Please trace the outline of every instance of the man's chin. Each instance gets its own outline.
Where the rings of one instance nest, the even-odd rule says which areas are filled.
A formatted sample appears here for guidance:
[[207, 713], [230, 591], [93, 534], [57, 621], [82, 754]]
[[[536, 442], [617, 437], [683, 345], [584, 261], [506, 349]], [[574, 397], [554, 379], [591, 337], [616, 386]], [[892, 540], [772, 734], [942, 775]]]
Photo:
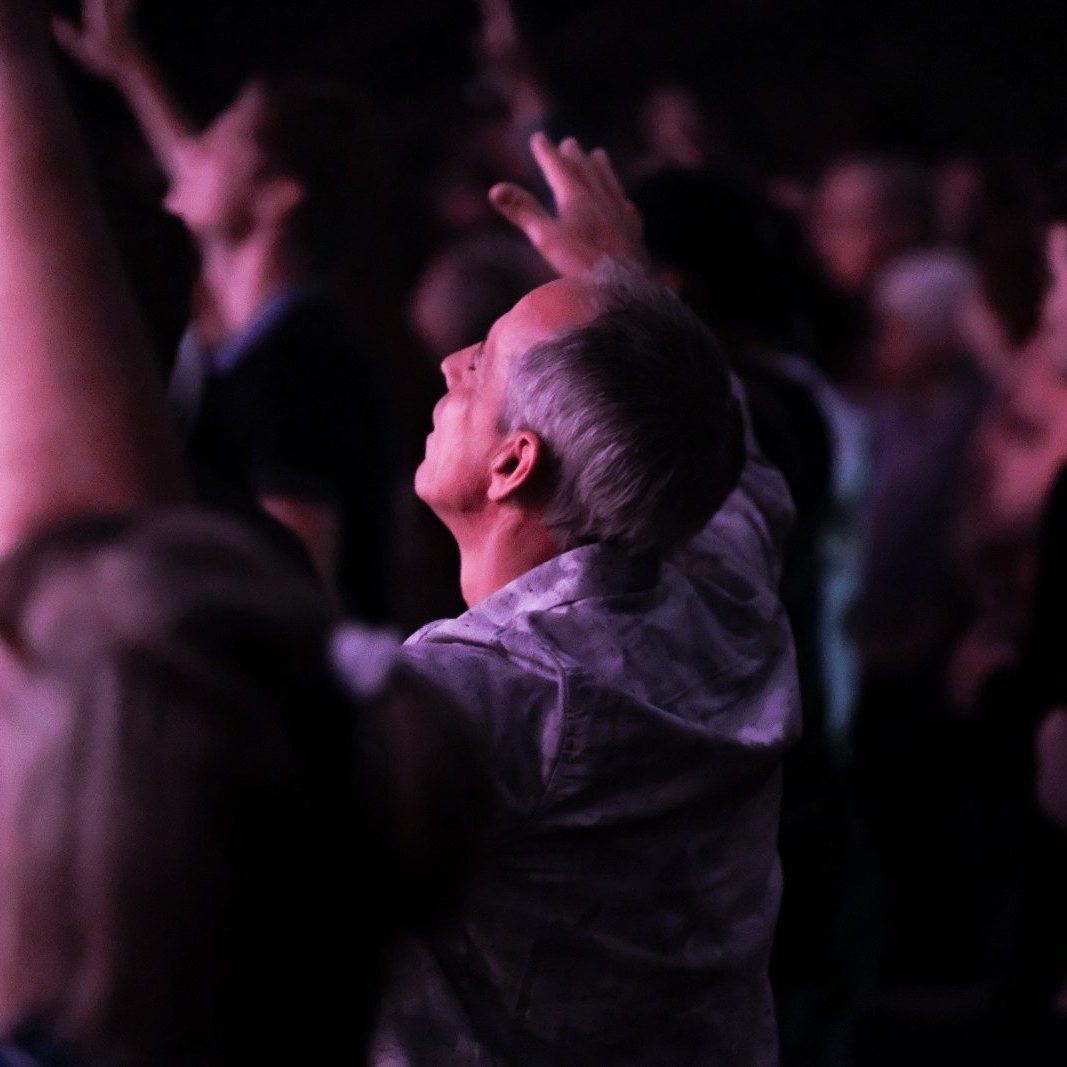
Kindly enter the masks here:
[[424, 459], [416, 470], [414, 477], [414, 491], [417, 498], [434, 509], [434, 497], [432, 479], [428, 469], [428, 462]]

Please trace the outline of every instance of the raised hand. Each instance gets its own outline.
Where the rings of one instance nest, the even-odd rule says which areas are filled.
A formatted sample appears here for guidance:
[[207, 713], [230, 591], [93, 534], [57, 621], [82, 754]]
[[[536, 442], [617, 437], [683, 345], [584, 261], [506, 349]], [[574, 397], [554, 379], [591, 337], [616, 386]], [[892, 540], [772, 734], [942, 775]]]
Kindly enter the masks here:
[[547, 263], [562, 276], [579, 275], [586, 272], [605, 256], [644, 262], [645, 253], [642, 241], [643, 220], [637, 209], [628, 199], [606, 153], [600, 148], [587, 154], [573, 137], [566, 139], [557, 147], [541, 132], [531, 138], [531, 150], [553, 194], [557, 214], [551, 215], [526, 189], [511, 183], [499, 183], [489, 191], [490, 201], [501, 214], [523, 232]]
[[135, 0], [84, 0], [80, 27], [70, 20], [57, 16], [52, 21], [53, 33], [60, 46], [84, 67], [101, 78], [112, 79], [117, 77], [128, 59], [136, 50], [131, 24]]
[[183, 160], [183, 149], [194, 135], [191, 125], [137, 41], [133, 31], [132, 20], [135, 0], [83, 0], [81, 25], [56, 16], [53, 20], [53, 33], [60, 46], [91, 72], [110, 81], [121, 91], [135, 115], [161, 167], [171, 181], [175, 181]]

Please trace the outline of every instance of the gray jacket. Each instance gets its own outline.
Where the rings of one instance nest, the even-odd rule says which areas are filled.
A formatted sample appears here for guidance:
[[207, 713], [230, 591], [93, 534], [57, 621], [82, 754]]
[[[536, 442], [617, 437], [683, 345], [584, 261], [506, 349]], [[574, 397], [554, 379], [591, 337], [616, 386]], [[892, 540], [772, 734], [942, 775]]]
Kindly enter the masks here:
[[782, 544], [792, 518], [788, 494], [776, 470], [750, 457], [738, 488], [703, 532], [671, 564], [632, 561], [607, 544], [568, 551], [523, 575], [460, 617], [431, 624], [412, 636], [404, 649], [411, 663], [456, 697], [489, 744], [506, 806], [504, 836], [474, 885], [460, 921], [428, 942], [410, 942], [399, 954], [374, 1057], [378, 1065], [464, 1063], [711, 1064], [717, 1067], [768, 1067], [778, 1060], [767, 965], [781, 891], [776, 847], [782, 754], [799, 733], [800, 715], [791, 634], [776, 592]]

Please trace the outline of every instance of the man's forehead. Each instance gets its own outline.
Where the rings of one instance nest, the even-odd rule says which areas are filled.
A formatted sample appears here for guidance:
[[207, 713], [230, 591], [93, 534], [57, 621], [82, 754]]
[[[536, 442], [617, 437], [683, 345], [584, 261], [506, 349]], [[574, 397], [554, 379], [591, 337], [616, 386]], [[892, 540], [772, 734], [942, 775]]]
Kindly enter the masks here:
[[496, 321], [490, 332], [497, 347], [513, 351], [522, 351], [565, 330], [588, 323], [598, 312], [600, 307], [597, 287], [593, 282], [582, 279], [564, 278], [544, 284], [525, 296], [507, 313]]

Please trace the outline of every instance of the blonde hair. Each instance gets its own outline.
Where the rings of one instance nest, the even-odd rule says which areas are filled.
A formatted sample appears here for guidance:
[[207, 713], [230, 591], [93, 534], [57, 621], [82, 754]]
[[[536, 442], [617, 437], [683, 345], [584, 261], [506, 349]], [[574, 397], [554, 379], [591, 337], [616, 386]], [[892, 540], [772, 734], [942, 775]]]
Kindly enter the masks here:
[[271, 554], [234, 526], [190, 514], [157, 519], [87, 518], [35, 537], [0, 564], [0, 1023], [9, 1026], [32, 1018], [73, 1047], [124, 1064], [237, 1063], [268, 1053], [270, 1061], [359, 1062], [369, 1032], [389, 923], [363, 918], [355, 903], [357, 892], [371, 909], [391, 891], [379, 878], [384, 845], [374, 806], [356, 773], [359, 718], [328, 667], [328, 648], [334, 620], [324, 601]]

